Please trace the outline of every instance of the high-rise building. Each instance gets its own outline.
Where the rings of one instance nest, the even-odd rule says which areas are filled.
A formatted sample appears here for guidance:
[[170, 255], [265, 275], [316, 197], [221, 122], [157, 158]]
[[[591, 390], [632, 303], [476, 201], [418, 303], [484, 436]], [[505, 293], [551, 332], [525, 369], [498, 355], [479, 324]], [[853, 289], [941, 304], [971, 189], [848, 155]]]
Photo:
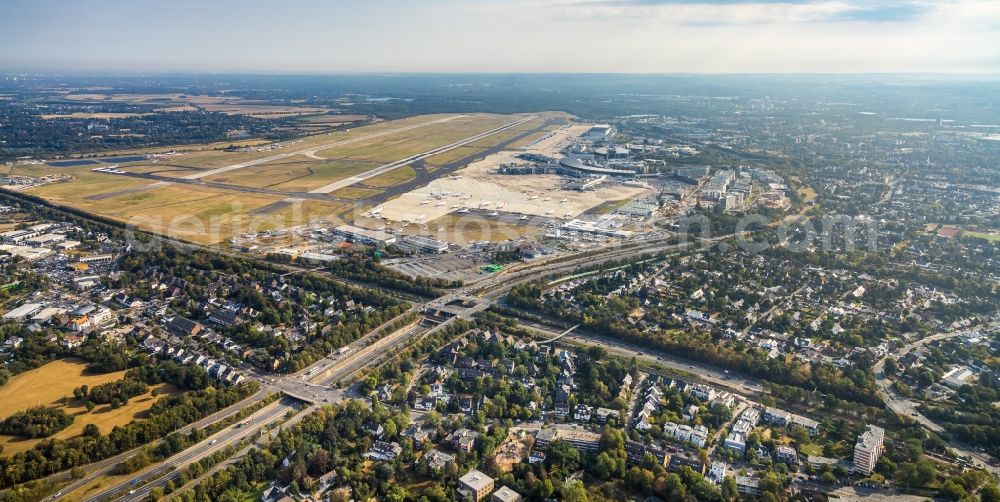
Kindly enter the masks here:
[[868, 425], [864, 433], [858, 436], [858, 439], [854, 449], [853, 470], [859, 474], [868, 475], [872, 473], [878, 460], [883, 452], [884, 429], [873, 425]]

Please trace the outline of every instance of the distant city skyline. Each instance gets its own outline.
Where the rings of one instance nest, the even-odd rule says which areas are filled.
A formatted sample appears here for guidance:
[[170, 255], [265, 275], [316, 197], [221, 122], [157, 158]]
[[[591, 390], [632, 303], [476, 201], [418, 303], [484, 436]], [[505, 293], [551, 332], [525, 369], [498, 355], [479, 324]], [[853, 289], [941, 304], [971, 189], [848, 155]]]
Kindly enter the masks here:
[[3, 71], [293, 73], [428, 72], [794, 73], [863, 73], [874, 72], [999, 73], [1000, 64], [1000, 1], [979, 0], [514, 0], [498, 2], [445, 0], [362, 2], [287, 0], [282, 2], [218, 0], [208, 2], [151, 0], [134, 2], [99, 0], [85, 2], [12, 0], [4, 3], [5, 41], [0, 46], [0, 67]]

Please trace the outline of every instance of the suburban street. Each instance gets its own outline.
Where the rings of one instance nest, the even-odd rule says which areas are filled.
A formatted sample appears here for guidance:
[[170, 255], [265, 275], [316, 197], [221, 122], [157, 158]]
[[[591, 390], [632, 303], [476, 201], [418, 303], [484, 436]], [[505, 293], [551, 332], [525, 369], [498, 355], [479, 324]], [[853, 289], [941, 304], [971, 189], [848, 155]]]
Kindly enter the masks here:
[[[898, 415], [911, 418], [934, 433], [941, 434], [946, 432], [943, 427], [929, 419], [917, 410], [917, 404], [896, 393], [891, 387], [892, 383], [885, 373], [885, 363], [888, 355], [898, 358], [919, 347], [927, 345], [935, 341], [943, 340], [965, 335], [971, 330], [964, 329], [956, 331], [935, 334], [913, 342], [880, 359], [873, 368], [877, 383], [880, 389], [883, 400], [888, 408]], [[1000, 476], [1000, 469], [990, 464], [991, 458], [972, 447], [956, 439], [952, 438], [948, 443], [957, 455], [966, 457], [976, 466]]]
[[[457, 308], [455, 316], [430, 329], [417, 325], [410, 325], [377, 339], [386, 325], [381, 326], [336, 353], [331, 354], [294, 375], [277, 376], [251, 371], [251, 376], [260, 381], [267, 392], [279, 391], [312, 404], [306, 411], [322, 404], [339, 402], [350, 397], [345, 389], [330, 387], [335, 383], [356, 373], [416, 339], [438, 329], [448, 326], [454, 319], [467, 318], [489, 307], [516, 285], [553, 275], [569, 273], [583, 266], [592, 266], [611, 261], [643, 254], [686, 249], [691, 243], [676, 244], [665, 238], [647, 240], [617, 248], [560, 256], [556, 259], [532, 261], [485, 278], [442, 297], [415, 305], [411, 310], [424, 312], [445, 307], [457, 300], [472, 300], [469, 306]], [[186, 466], [246, 437], [234, 430], [227, 433], [222, 432], [188, 449], [141, 475], [139, 483], [149, 490], [166, 482], [168, 473]], [[647, 358], [650, 362], [669, 363], [678, 368], [688, 365], [688, 372], [695, 363], [663, 354], [652, 356], [639, 356], [640, 349], [608, 339], [582, 338], [575, 334], [565, 337], [576, 342], [601, 343], [610, 351]], [[724, 387], [759, 392], [750, 380], [728, 382], [727, 375], [710, 368], [703, 368], [704, 380]], [[132, 484], [131, 480], [87, 499], [91, 501], [108, 500]], [[292, 406], [285, 403], [281, 411], [254, 421], [256, 427], [279, 420]], [[733, 236], [727, 235], [709, 239], [705, 245]], [[73, 489], [83, 485], [74, 482]]]

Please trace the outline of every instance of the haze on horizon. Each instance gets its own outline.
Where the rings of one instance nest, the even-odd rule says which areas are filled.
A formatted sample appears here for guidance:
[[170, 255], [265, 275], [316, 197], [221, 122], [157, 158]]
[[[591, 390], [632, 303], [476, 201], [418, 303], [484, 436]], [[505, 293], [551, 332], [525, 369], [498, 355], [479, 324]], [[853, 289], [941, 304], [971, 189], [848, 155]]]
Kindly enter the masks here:
[[874, 72], [1000, 73], [1000, 2], [987, 0], [564, 0], [456, 1], [452, 0], [356, 2], [307, 0], [133, 1], [13, 0], [5, 3], [5, 43], [0, 46], [0, 69], [11, 71], [316, 73], [366, 72], [554, 72], [695, 73], [849, 73]]

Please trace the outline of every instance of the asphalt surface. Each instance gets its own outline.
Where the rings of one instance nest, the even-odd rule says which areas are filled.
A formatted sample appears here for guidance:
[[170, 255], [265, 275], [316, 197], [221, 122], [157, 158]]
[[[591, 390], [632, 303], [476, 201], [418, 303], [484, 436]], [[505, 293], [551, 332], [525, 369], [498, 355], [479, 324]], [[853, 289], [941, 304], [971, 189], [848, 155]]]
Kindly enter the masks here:
[[360, 174], [336, 181], [310, 191], [309, 193], [328, 193], [348, 187], [410, 163], [426, 159], [435, 155], [441, 154], [526, 123], [537, 118], [537, 116], [533, 115], [463, 139], [444, 146], [439, 147], [377, 167]]
[[564, 334], [559, 329], [528, 320], [519, 319], [519, 325], [549, 338], [557, 337], [561, 343], [582, 346], [598, 346], [604, 349], [610, 354], [623, 357], [633, 357], [644, 362], [658, 364], [681, 373], [694, 374], [698, 380], [744, 395], [751, 394], [761, 394], [764, 390], [759, 380], [737, 373], [729, 372], [720, 368], [660, 351], [583, 331], [576, 330]]
[[[471, 317], [474, 313], [484, 310], [515, 285], [555, 274], [574, 270], [583, 265], [591, 265], [645, 253], [683, 249], [689, 244], [668, 244], [662, 240], [652, 240], [601, 252], [590, 252], [579, 258], [561, 259], [557, 262], [535, 261], [520, 267], [513, 267], [439, 299], [429, 301], [418, 307], [423, 310], [433, 306], [441, 307], [455, 299], [468, 298], [470, 294], [477, 297], [476, 305], [429, 330], [410, 326], [369, 343], [382, 329], [384, 325], [352, 344], [347, 354], [333, 354], [295, 375], [280, 377], [256, 375], [270, 392], [278, 390], [314, 403], [337, 402], [349, 397], [344, 390], [328, 387], [332, 383], [353, 375], [416, 338], [449, 325], [454, 319]], [[130, 496], [141, 495], [140, 490], [147, 491], [166, 482], [166, 475], [244, 438], [240, 431], [233, 429], [191, 447], [141, 475], [139, 484], [151, 481], [129, 496], [128, 500], [141, 500]], [[129, 482], [107, 490], [87, 501], [103, 500], [133, 485]], [[254, 430], [264, 424], [279, 420], [290, 406], [279, 413], [256, 421], [255, 425], [246, 429]], [[722, 236], [711, 241], [730, 237]]]
[[157, 484], [148, 482], [156, 480], [175, 470], [180, 470], [195, 462], [246, 438], [256, 435], [260, 427], [281, 420], [289, 410], [296, 410], [296, 401], [289, 398], [285, 398], [269, 405], [251, 416], [253, 422], [243, 427], [230, 426], [220, 431], [201, 442], [191, 446], [153, 468], [143, 472], [128, 480], [111, 487], [85, 499], [84, 502], [96, 502], [115, 498], [116, 496], [125, 495], [121, 500], [143, 500]]
[[455, 115], [434, 121], [379, 132], [359, 137], [342, 140], [326, 144], [274, 155], [237, 164], [225, 167], [199, 172], [185, 177], [185, 179], [198, 179], [227, 172], [270, 162], [298, 155], [306, 155], [314, 158], [316, 152], [327, 149], [372, 139], [396, 133], [415, 129], [435, 124], [449, 121], [464, 115]]
[[[549, 125], [565, 123], [561, 120], [548, 120], [532, 130], [526, 131], [496, 145], [436, 167], [432, 173], [428, 171], [423, 160], [414, 161], [409, 165], [416, 172], [416, 177], [409, 181], [386, 188], [376, 187], [380, 192], [379, 194], [363, 198], [363, 202], [369, 204], [380, 204], [398, 196], [409, 192], [426, 185], [434, 180], [450, 174], [490, 155], [510, 149], [510, 145], [524, 138], [540, 132]], [[361, 187], [367, 187], [362, 181]]]
[[[169, 458], [158, 466], [86, 499], [85, 502], [95, 502], [107, 500], [137, 501], [146, 499], [152, 489], [163, 486], [172, 478], [170, 474], [255, 434], [261, 427], [281, 421], [289, 410], [294, 410], [301, 401], [311, 402], [311, 405], [296, 415], [296, 421], [321, 405], [327, 403], [339, 402], [352, 397], [347, 390], [330, 387], [332, 383], [352, 376], [362, 369], [383, 357], [395, 353], [397, 349], [413, 339], [432, 331], [418, 324], [406, 326], [373, 341], [385, 326], [381, 326], [368, 335], [350, 345], [345, 353], [333, 354], [315, 363], [298, 374], [280, 377], [252, 375], [262, 382], [267, 392], [281, 391], [290, 396], [270, 405], [253, 415], [253, 422], [242, 428], [230, 427]], [[72, 490], [66, 489], [61, 493], [68, 493]]]
[[[898, 415], [908, 417], [933, 432], [940, 434], [946, 432], [944, 428], [920, 413], [917, 409], [917, 404], [897, 394], [891, 387], [892, 382], [884, 372], [884, 366], [888, 355], [879, 360], [873, 368], [883, 401], [889, 409]], [[969, 458], [972, 464], [996, 475], [1000, 475], [1000, 468], [991, 465], [992, 457], [976, 450], [970, 445], [953, 438], [949, 442], [949, 446], [957, 455]], [[923, 338], [898, 349], [891, 354], [897, 359], [916, 348], [937, 341], [964, 335], [973, 330], [959, 330], [953, 332], [941, 333]]]
[[[88, 473], [83, 477], [62, 488], [61, 493], [68, 493], [81, 487], [100, 477], [108, 474], [120, 463], [126, 460], [148, 446], [144, 445], [110, 458], [83, 466]], [[269, 392], [263, 389], [256, 394], [247, 399], [209, 416], [179, 429], [179, 433], [185, 434], [193, 429], [202, 428], [224, 419], [239, 412], [243, 409], [265, 398]], [[66, 470], [48, 477], [45, 481], [51, 483], [61, 482], [70, 478], [70, 471]]]

